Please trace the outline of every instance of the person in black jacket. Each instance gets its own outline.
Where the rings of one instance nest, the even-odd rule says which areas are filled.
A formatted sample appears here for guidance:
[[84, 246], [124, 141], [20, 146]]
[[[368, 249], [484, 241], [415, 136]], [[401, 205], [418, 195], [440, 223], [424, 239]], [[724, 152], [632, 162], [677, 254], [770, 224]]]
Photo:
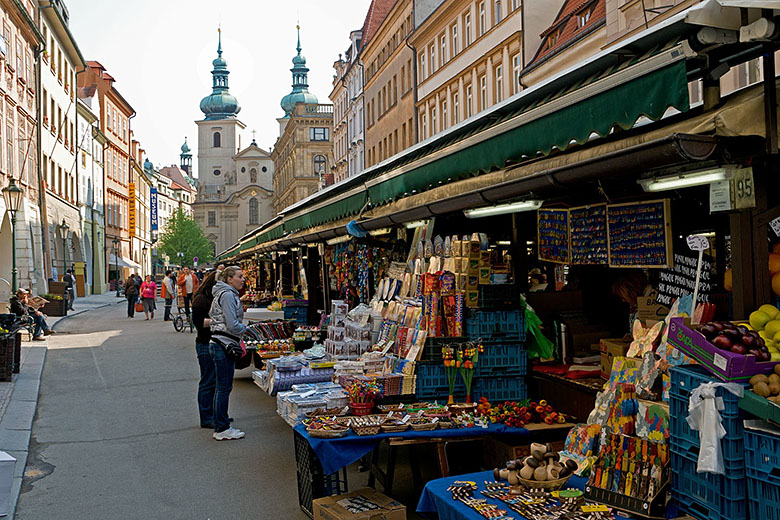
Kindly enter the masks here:
[[32, 317], [35, 323], [35, 327], [33, 335], [33, 339], [39, 341], [44, 341], [44, 337], [54, 333], [47, 324], [43, 313], [31, 307], [29, 303], [29, 292], [25, 289], [21, 288], [17, 290], [15, 297], [10, 299], [10, 311], [18, 316], [24, 316], [28, 315]]
[[200, 424], [202, 428], [214, 429], [214, 398], [216, 386], [216, 374], [215, 365], [209, 350], [209, 345], [211, 341], [211, 334], [209, 313], [213, 298], [212, 290], [217, 281], [216, 272], [211, 272], [203, 281], [193, 295], [192, 306], [192, 319], [197, 331], [195, 346], [200, 369], [200, 378], [197, 396], [200, 416]]

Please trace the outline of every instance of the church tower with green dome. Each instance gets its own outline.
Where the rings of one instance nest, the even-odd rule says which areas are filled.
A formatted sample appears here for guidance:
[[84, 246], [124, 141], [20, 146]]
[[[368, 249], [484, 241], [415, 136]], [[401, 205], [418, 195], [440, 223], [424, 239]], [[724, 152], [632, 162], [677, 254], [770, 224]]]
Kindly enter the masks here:
[[185, 141], [181, 147], [180, 162], [180, 168], [185, 171], [186, 171], [189, 176], [192, 176], [192, 157], [191, 150], [188, 145], [186, 136]]
[[301, 53], [302, 50], [300, 40], [300, 26], [297, 26], [298, 37], [296, 50], [298, 54], [292, 59], [293, 67], [290, 71], [292, 72], [292, 91], [283, 97], [280, 104], [285, 113], [284, 118], [289, 118], [293, 111], [297, 103], [314, 104], [318, 104], [318, 98], [308, 90], [308, 75], [309, 70], [306, 65], [306, 59]]

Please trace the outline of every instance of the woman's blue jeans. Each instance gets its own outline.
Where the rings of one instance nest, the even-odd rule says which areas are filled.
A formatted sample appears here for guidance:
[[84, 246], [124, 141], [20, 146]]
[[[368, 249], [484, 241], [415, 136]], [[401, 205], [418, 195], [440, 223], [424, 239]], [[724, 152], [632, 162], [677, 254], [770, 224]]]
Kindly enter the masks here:
[[216, 385], [216, 375], [215, 364], [210, 352], [210, 348], [209, 344], [195, 343], [200, 372], [200, 378], [197, 397], [199, 409], [200, 421], [200, 426], [212, 426], [214, 422], [214, 401]]
[[235, 366], [233, 361], [227, 358], [223, 349], [218, 343], [211, 342], [209, 349], [215, 368], [215, 379], [216, 385], [214, 397], [214, 432], [222, 432], [230, 427], [228, 411], [230, 394], [232, 390]]

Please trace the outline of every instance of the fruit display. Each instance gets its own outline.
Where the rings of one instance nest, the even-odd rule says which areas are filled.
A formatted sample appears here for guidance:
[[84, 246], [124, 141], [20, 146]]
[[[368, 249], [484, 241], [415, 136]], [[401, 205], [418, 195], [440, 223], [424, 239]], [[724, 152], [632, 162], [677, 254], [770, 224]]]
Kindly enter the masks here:
[[[563, 461], [558, 452], [554, 451], [551, 444], [532, 443], [530, 449], [531, 455], [521, 459], [508, 461], [505, 468], [496, 468], [493, 472], [495, 480], [505, 480], [511, 485], [525, 484], [531, 486], [535, 482], [542, 483], [567, 478], [577, 469], [578, 465], [574, 460], [570, 459]], [[522, 481], [530, 481], [528, 483]]]
[[772, 361], [780, 361], [780, 310], [772, 305], [764, 304], [757, 310], [750, 314], [749, 321], [749, 325], [759, 336], [763, 341], [770, 353]]
[[721, 321], [715, 321], [702, 325], [699, 330], [709, 342], [719, 349], [742, 355], [753, 355], [760, 361], [780, 361], [780, 352], [775, 360], [767, 343], [762, 335], [751, 326]]
[[753, 376], [750, 380], [751, 390], [757, 395], [765, 398], [777, 404], [780, 404], [780, 365], [775, 365], [773, 374], [767, 375], [760, 374]]
[[507, 401], [493, 405], [482, 397], [477, 408], [477, 414], [485, 417], [492, 423], [501, 423], [511, 427], [522, 427], [530, 423], [562, 424], [566, 422], [566, 416], [556, 411], [544, 400], [521, 403]]

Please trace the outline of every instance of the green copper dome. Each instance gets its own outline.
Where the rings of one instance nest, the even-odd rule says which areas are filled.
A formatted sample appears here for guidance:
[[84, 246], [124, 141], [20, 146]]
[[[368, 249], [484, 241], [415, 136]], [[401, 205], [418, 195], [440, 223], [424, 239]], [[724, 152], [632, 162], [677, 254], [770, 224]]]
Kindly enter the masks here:
[[292, 113], [297, 103], [314, 104], [318, 104], [318, 100], [316, 96], [308, 91], [308, 83], [307, 74], [309, 70], [306, 66], [306, 58], [301, 54], [300, 35], [300, 26], [298, 29], [297, 55], [292, 60], [293, 64], [293, 68], [291, 69], [293, 80], [291, 93], [283, 97], [280, 104], [285, 113], [285, 117], [289, 117]]
[[181, 150], [182, 154], [189, 154], [191, 150], [188, 145], [187, 141], [187, 137], [185, 137], [185, 141], [183, 145], [181, 146]]
[[229, 73], [226, 60], [222, 58], [221, 37], [221, 30], [219, 30], [218, 56], [213, 62], [213, 68], [212, 72], [213, 80], [213, 89], [212, 94], [202, 99], [200, 106], [201, 111], [205, 114], [207, 120], [214, 120], [234, 118], [240, 109], [237, 99], [229, 93], [228, 86], [228, 77]]

